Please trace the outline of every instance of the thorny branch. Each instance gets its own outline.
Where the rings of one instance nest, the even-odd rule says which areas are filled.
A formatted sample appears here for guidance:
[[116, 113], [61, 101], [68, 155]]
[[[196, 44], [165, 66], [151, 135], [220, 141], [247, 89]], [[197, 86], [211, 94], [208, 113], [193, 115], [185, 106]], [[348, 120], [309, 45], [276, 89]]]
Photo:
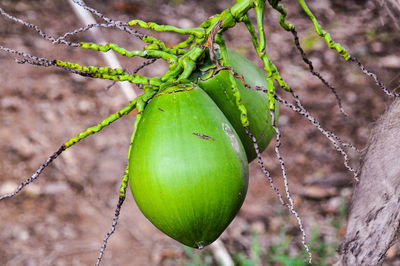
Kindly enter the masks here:
[[283, 177], [286, 196], [286, 197], [289, 202], [289, 206], [288, 206], [291, 213], [296, 217], [298, 225], [302, 234], [302, 243], [304, 247], [309, 255], [309, 263], [313, 262], [312, 261], [312, 255], [310, 250], [306, 242], [306, 234], [303, 225], [302, 221], [294, 206], [294, 202], [290, 194], [288, 181], [286, 169], [284, 161], [281, 155], [279, 150], [281, 143], [281, 134], [279, 129], [276, 123], [275, 114], [274, 110], [270, 110], [271, 116], [272, 126], [274, 129], [276, 134], [276, 138], [275, 153], [278, 160], [280, 164], [281, 170]]
[[116, 20], [113, 20], [107, 17], [103, 14], [96, 10], [84, 4], [82, 1], [78, 0], [73, 0], [73, 2], [77, 4], [95, 15], [110, 24], [119, 29], [135, 36], [140, 39], [142, 39], [146, 36], [138, 31], [134, 30], [129, 27], [128, 23]]
[[[67, 38], [68, 37], [75, 35], [79, 33], [85, 32], [93, 28], [99, 27], [108, 28], [119, 28], [122, 26], [128, 27], [128, 23], [124, 22], [118, 22], [110, 20], [108, 23], [102, 23], [90, 24], [84, 27], [79, 28], [69, 32], [67, 32], [60, 36], [56, 38], [48, 34], [41, 29], [37, 26], [28, 22], [13, 16], [4, 11], [1, 7], [0, 10], [0, 15], [3, 15], [9, 19], [21, 24], [27, 27], [32, 29], [45, 39], [55, 44], [64, 44], [68, 46], [75, 47], [80, 47], [81, 45], [80, 43], [68, 41]], [[144, 35], [137, 31], [132, 31], [134, 30], [129, 29], [130, 31], [124, 30], [129, 33], [134, 35], [142, 39]]]
[[388, 90], [384, 84], [378, 77], [376, 74], [370, 71], [355, 57], [352, 57], [348, 60], [352, 62], [353, 62], [361, 69], [364, 74], [373, 78], [376, 84], [380, 89], [384, 91], [384, 93], [392, 97], [400, 97], [400, 93], [393, 93]]
[[339, 137], [335, 135], [331, 132], [324, 129], [320, 124], [304, 107], [300, 102], [297, 95], [295, 95], [293, 91], [293, 96], [296, 100], [296, 106], [290, 103], [276, 94], [276, 99], [281, 103], [288, 107], [294, 111], [300, 114], [309, 120], [322, 134], [328, 138], [334, 146], [336, 150], [340, 152], [344, 158], [344, 164], [347, 169], [352, 172], [356, 181], [360, 181], [358, 179], [359, 172], [350, 166], [350, 157], [346, 152], [340, 145], [351, 148], [359, 152], [357, 148], [350, 144], [343, 142]]
[[105, 236], [103, 240], [103, 242], [95, 265], [97, 266], [100, 265], [102, 259], [104, 254], [104, 252], [107, 246], [107, 242], [110, 237], [115, 231], [120, 213], [121, 208], [123, 203], [124, 203], [125, 197], [119, 196], [118, 202], [117, 205], [113, 219], [113, 221], [110, 229]]
[[324, 79], [321, 75], [321, 74], [314, 70], [314, 68], [311, 60], [309, 60], [300, 44], [297, 32], [294, 27], [291, 31], [294, 37], [296, 47], [300, 53], [303, 60], [309, 67], [310, 72], [315, 76], [328, 88], [329, 88], [336, 98], [337, 103], [340, 111], [342, 113], [346, 116], [348, 116], [348, 115], [344, 110], [342, 104], [341, 99], [337, 92], [335, 88]]
[[39, 177], [43, 170], [62, 153], [67, 148], [63, 144], [60, 148], [45, 161], [32, 176], [20, 184], [13, 192], [6, 194], [0, 196], [0, 201], [4, 199], [9, 198], [14, 196], [18, 193], [26, 186], [32, 182]]

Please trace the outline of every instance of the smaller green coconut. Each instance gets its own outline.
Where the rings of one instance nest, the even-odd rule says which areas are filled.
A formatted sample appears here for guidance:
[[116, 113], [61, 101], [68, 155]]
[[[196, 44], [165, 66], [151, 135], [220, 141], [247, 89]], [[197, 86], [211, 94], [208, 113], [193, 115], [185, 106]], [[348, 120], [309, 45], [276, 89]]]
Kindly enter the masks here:
[[142, 213], [159, 229], [169, 236], [190, 247], [201, 248], [216, 240], [233, 219], [239, 210], [245, 198], [248, 184], [248, 164], [245, 152], [240, 140], [229, 121], [205, 92], [194, 85], [186, 85], [172, 86], [158, 93], [148, 104], [134, 134], [134, 138], [129, 156], [129, 184], [135, 200]]
[[[230, 79], [231, 74], [228, 70], [224, 70], [213, 76], [215, 65], [207, 58], [202, 66], [191, 76], [191, 80], [195, 81], [214, 101], [229, 120], [238, 134], [246, 151], [247, 157], [249, 162], [256, 158], [256, 154], [253, 143], [245, 131], [240, 120], [240, 112], [237, 107], [235, 97], [231, 89], [232, 85]], [[240, 93], [243, 103], [247, 110], [250, 132], [256, 137], [260, 152], [264, 151], [274, 136], [275, 132], [271, 124], [271, 118], [268, 106], [268, 98], [266, 94], [260, 91], [250, 90], [245, 87], [239, 79], [235, 79], [237, 87]], [[244, 57], [233, 51], [228, 49], [227, 52], [227, 60], [229, 64], [235, 72], [243, 76], [246, 83], [252, 87], [258, 86], [266, 88], [268, 87], [265, 73], [250, 61]], [[278, 118], [278, 105], [275, 106], [276, 122]]]

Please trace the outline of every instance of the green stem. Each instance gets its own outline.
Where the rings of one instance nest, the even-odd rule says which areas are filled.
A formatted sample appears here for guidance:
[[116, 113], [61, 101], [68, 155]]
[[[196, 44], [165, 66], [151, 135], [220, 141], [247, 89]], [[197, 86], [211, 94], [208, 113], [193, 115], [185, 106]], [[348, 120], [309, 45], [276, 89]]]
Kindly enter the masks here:
[[286, 10], [283, 6], [284, 5], [279, 4], [279, 0], [268, 0], [270, 5], [281, 14], [279, 20], [280, 24], [286, 31], [290, 31], [294, 29], [295, 28], [294, 25], [291, 24], [286, 22], [287, 11]]
[[159, 40], [154, 37], [150, 36], [144, 36], [141, 40], [149, 44], [145, 46], [146, 51], [147, 50], [160, 50], [166, 52], [170, 54], [177, 55], [181, 55], [185, 53], [187, 51], [179, 49], [177, 50], [171, 49], [166, 47], [165, 43]]
[[[130, 143], [128, 151], [128, 157], [131, 151], [133, 143], [134, 138], [138, 127], [143, 114], [143, 112], [147, 103], [157, 92], [155, 89], [150, 86], [145, 86], [144, 89], [144, 94], [138, 98], [136, 105], [137, 111], [136, 120], [135, 118], [134, 128], [133, 132], [131, 136]], [[129, 157], [126, 170], [121, 183], [120, 194], [120, 196], [125, 196], [126, 194], [126, 189], [129, 179], [129, 171], [130, 163]]]
[[140, 20], [132, 20], [127, 23], [131, 26], [137, 26], [148, 29], [152, 29], [159, 32], [174, 32], [179, 34], [188, 35], [193, 35], [197, 37], [198, 38], [203, 38], [205, 33], [204, 29], [199, 27], [200, 28], [183, 29], [168, 25], [160, 25], [153, 22], [147, 22]]
[[[229, 77], [231, 85], [231, 89], [234, 97], [235, 99], [235, 103], [240, 113], [240, 120], [243, 127], [248, 127], [250, 123], [248, 119], [247, 110], [247, 109], [243, 103], [241, 94], [240, 93], [235, 77], [231, 74]], [[222, 65], [225, 66], [229, 66], [229, 62], [227, 60], [228, 56], [227, 52], [227, 48], [224, 39], [221, 37], [217, 37], [221, 35], [217, 35], [216, 41], [219, 46], [222, 59]], [[222, 70], [225, 71], [229, 71], [227, 70]]]
[[132, 83], [138, 84], [142, 84], [156, 86], [161, 86], [161, 79], [156, 77], [150, 78], [145, 77], [137, 74], [133, 75], [126, 74], [124, 70], [116, 68], [106, 67], [84, 66], [75, 63], [65, 62], [60, 60], [56, 60], [54, 64], [62, 68], [73, 69], [85, 73], [89, 74], [95, 78], [107, 79], [117, 81], [128, 81]]
[[157, 91], [153, 89], [153, 88], [149, 86], [145, 86], [144, 89], [145, 93], [140, 97], [139, 96], [136, 104], [137, 112], [137, 113], [134, 125], [134, 129], [132, 135], [131, 134], [130, 144], [128, 150], [128, 154], [127, 167], [121, 183], [120, 192], [120, 196], [121, 196], [125, 197], [126, 193], [126, 189], [129, 179], [129, 171], [130, 163], [129, 156], [131, 152], [132, 146], [133, 148], [133, 143], [137, 129], [141, 120], [145, 107], [148, 101], [155, 95]]
[[195, 70], [196, 66], [196, 62], [199, 57], [204, 53], [204, 48], [202, 47], [194, 46], [187, 54], [183, 56], [179, 59], [179, 63], [183, 70], [182, 74], [179, 76], [178, 81], [188, 79], [192, 72]]
[[320, 36], [324, 38], [329, 48], [332, 49], [336, 50], [340, 56], [342, 56], [345, 60], [349, 60], [351, 56], [349, 54], [347, 50], [338, 43], [335, 43], [331, 37], [329, 33], [322, 29], [322, 28], [313, 14], [306, 4], [304, 0], [298, 0], [299, 3], [305, 12], [309, 17], [312, 21], [314, 25], [316, 33]]
[[127, 51], [126, 49], [122, 48], [117, 45], [113, 43], [108, 43], [104, 45], [101, 45], [93, 43], [89, 43], [81, 42], [81, 48], [86, 49], [90, 49], [98, 51], [107, 52], [110, 50], [112, 50], [124, 56], [129, 57], [133, 57], [137, 56], [145, 58], [161, 58], [165, 60], [169, 63], [171, 64], [176, 62], [177, 60], [177, 56], [173, 55], [170, 54], [163, 51], [155, 50], [145, 50], [143, 51], [139, 50]]
[[248, 16], [244, 17], [243, 17], [242, 21], [245, 25], [251, 36], [252, 41], [253, 45], [256, 50], [257, 54], [259, 47], [258, 49], [259, 44], [258, 43], [258, 39], [257, 34], [253, 26], [253, 25]]
[[281, 87], [286, 90], [290, 92], [290, 87], [286, 83], [281, 77], [276, 67], [270, 60], [266, 52], [266, 48], [265, 33], [264, 29], [263, 22], [264, 11], [265, 5], [263, 0], [255, 0], [255, 9], [258, 29], [259, 35], [259, 41], [258, 41], [255, 29], [249, 19], [242, 19], [246, 26], [251, 36], [254, 47], [258, 55], [264, 64], [264, 68], [266, 72], [267, 76], [266, 80], [268, 85], [267, 91], [268, 97], [268, 106], [270, 110], [275, 110], [275, 89], [274, 80], [276, 80]]
[[119, 195], [120, 197], [124, 197], [125, 199], [126, 195], [126, 192], [129, 180], [129, 170], [128, 166], [127, 166], [121, 182]]
[[172, 81], [173, 80], [181, 73], [183, 69], [179, 63], [175, 63], [175, 64], [169, 66], [169, 70], [161, 77], [161, 81], [164, 82]]
[[113, 114], [95, 126], [90, 127], [84, 131], [79, 133], [74, 137], [73, 137], [63, 144], [68, 148], [79, 142], [81, 140], [89, 136], [98, 132], [108, 125], [122, 117], [122, 116], [127, 114], [131, 112], [136, 106], [137, 98], [136, 99], [132, 101], [129, 105], [123, 108], [117, 112]]
[[[254, 5], [253, 0], [237, 0], [237, 3], [230, 8], [225, 10], [221, 13], [217, 15], [213, 16], [201, 24], [200, 27], [206, 29], [206, 36], [208, 37], [210, 33], [216, 24], [222, 21], [221, 26], [219, 33], [224, 31], [235, 26], [237, 22], [241, 21], [241, 20]], [[197, 44], [204, 44], [207, 40], [207, 38], [197, 39]]]
[[237, 21], [245, 15], [246, 15], [249, 10], [254, 7], [254, 0], [238, 0], [236, 4], [229, 9], [231, 14], [232, 14], [233, 18], [237, 19], [235, 20]]
[[172, 50], [174, 50], [186, 48], [194, 41], [195, 37], [194, 35], [190, 35], [186, 40], [172, 47]]
[[[260, 0], [255, 1], [256, 4], [255, 9], [256, 13], [259, 36], [260, 41], [254, 40], [254, 35], [252, 35], [253, 43], [256, 43], [255, 48], [257, 52], [259, 57], [260, 57], [264, 64], [264, 68], [267, 75], [266, 79], [268, 84], [267, 92], [268, 96], [268, 106], [270, 110], [275, 110], [275, 87], [273, 81], [273, 76], [272, 65], [265, 50], [265, 34], [263, 24], [264, 7], [264, 3]], [[253, 27], [251, 23], [245, 26], [249, 26]], [[256, 32], [253, 28], [250, 32]]]

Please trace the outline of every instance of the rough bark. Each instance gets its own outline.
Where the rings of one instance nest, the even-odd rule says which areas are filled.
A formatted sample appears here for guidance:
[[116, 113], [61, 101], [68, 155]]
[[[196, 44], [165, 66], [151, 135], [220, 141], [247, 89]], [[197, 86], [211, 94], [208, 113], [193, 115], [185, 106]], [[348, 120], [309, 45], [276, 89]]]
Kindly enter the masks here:
[[360, 180], [356, 185], [353, 194], [345, 236], [339, 250], [340, 256], [340, 261], [335, 265], [381, 265], [384, 259], [387, 250], [396, 237], [400, 221], [400, 100], [396, 100], [390, 107], [377, 123], [373, 129], [370, 141], [362, 162]]

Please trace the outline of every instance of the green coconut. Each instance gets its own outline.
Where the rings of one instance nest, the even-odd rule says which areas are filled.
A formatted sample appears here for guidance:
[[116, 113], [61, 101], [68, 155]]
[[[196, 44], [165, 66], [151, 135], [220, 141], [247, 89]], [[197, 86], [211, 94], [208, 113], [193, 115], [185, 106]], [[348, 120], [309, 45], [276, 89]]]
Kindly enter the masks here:
[[190, 247], [201, 248], [216, 240], [233, 219], [239, 210], [245, 198], [248, 184], [248, 163], [244, 149], [235, 131], [229, 121], [205, 92], [194, 85], [186, 85], [172, 86], [157, 94], [148, 104], [136, 129], [129, 158], [129, 184], [135, 200], [142, 213], [161, 231], [178, 241]]
[[[236, 104], [236, 100], [231, 89], [232, 86], [230, 78], [231, 74], [228, 70], [224, 70], [215, 75], [214, 74], [215, 67], [209, 59], [206, 59], [203, 65], [192, 75], [190, 79], [196, 82], [215, 102], [231, 123], [238, 134], [245, 149], [249, 163], [256, 158], [256, 154], [253, 143], [245, 131], [240, 120], [240, 112]], [[266, 94], [260, 91], [250, 90], [245, 87], [239, 79], [235, 79], [237, 87], [240, 93], [243, 103], [247, 110], [250, 132], [256, 137], [258, 146], [261, 153], [267, 147], [273, 137], [275, 132], [271, 124], [271, 116], [268, 107], [268, 98]], [[243, 76], [246, 83], [252, 87], [258, 86], [266, 88], [268, 87], [265, 73], [250, 61], [244, 57], [233, 51], [228, 49], [227, 52], [227, 60], [229, 64], [235, 72]], [[277, 122], [278, 116], [278, 105], [276, 105], [275, 114]]]

